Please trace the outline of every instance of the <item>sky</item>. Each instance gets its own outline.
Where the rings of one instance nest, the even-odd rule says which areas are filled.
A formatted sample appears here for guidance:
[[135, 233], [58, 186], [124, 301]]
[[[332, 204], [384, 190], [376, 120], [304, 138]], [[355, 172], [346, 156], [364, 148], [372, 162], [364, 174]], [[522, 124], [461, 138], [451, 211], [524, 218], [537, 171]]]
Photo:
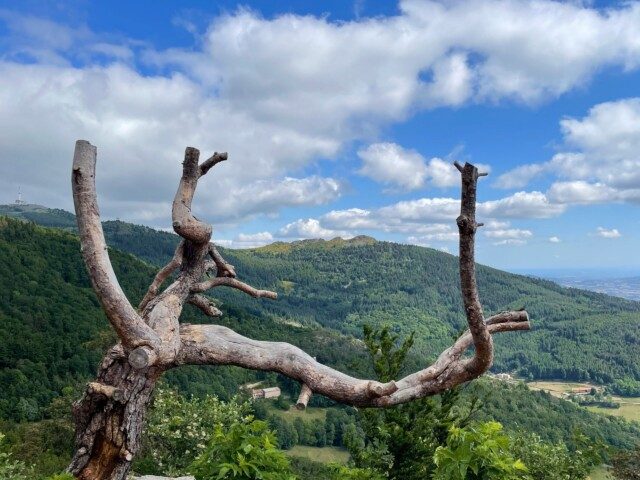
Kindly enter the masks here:
[[98, 147], [97, 187], [102, 216], [167, 229], [185, 146], [200, 148], [203, 160], [218, 150], [230, 155], [200, 180], [193, 207], [195, 215], [213, 224], [215, 243], [243, 249], [277, 241], [359, 235], [457, 252], [456, 216], [459, 212], [460, 179], [452, 161], [471, 162], [490, 174], [479, 181], [477, 220], [484, 223], [477, 236], [477, 261], [503, 269], [616, 268], [640, 272], [640, 57], [640, 2], [558, 2], [514, 0], [355, 2], [113, 1], [0, 1], [0, 203], [12, 203], [20, 188], [25, 201], [72, 211], [70, 172], [75, 139], [86, 139]]

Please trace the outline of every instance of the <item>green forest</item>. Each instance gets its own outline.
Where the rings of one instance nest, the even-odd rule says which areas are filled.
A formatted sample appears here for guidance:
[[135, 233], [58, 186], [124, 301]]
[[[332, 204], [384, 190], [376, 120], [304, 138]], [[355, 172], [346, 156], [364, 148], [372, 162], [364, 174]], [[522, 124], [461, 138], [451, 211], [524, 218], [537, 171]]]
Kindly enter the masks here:
[[[278, 375], [227, 367], [187, 367], [168, 372], [151, 417], [146, 450], [135, 467], [142, 473], [183, 473], [204, 463], [206, 444], [213, 432], [231, 442], [255, 441], [274, 445], [277, 453], [256, 460], [289, 469], [293, 478], [408, 478], [401, 451], [415, 422], [417, 438], [432, 438], [423, 452], [412, 452], [432, 459], [423, 465], [432, 478], [447, 478], [446, 457], [458, 455], [466, 442], [492, 442], [503, 447], [486, 455], [512, 459], [502, 478], [586, 478], [578, 473], [632, 451], [640, 438], [640, 425], [620, 418], [600, 415], [542, 392], [529, 390], [524, 383], [511, 384], [483, 378], [446, 395], [384, 413], [358, 411], [314, 395], [309, 408], [323, 415], [292, 419], [278, 412], [288, 412], [301, 386]], [[296, 344], [323, 362], [354, 375], [381, 378], [390, 372], [379, 372], [362, 337], [365, 324], [378, 333], [385, 325], [396, 346], [416, 332], [395, 373], [414, 371], [449, 345], [465, 325], [460, 298], [455, 257], [434, 250], [382, 242], [364, 236], [348, 241], [309, 241], [273, 245], [253, 250], [220, 250], [244, 281], [279, 291], [277, 302], [246, 298], [233, 291], [217, 290], [214, 295], [225, 315], [217, 321], [253, 338], [285, 341]], [[116, 341], [90, 285], [74, 230], [55, 218], [70, 218], [58, 212], [52, 218], [43, 213], [29, 221], [0, 218], [0, 380], [0, 432], [5, 436], [0, 452], [31, 472], [26, 478], [43, 478], [65, 468], [73, 444], [69, 408], [94, 373], [103, 352]], [[516, 373], [520, 378], [588, 380], [605, 385], [614, 394], [637, 395], [640, 367], [633, 345], [639, 343], [640, 304], [603, 295], [559, 287], [553, 283], [480, 267], [477, 278], [486, 311], [527, 307], [535, 329], [497, 337], [495, 370]], [[134, 304], [141, 298], [158, 268], [175, 249], [176, 236], [114, 220], [104, 224], [112, 261], [122, 287]], [[208, 432], [189, 457], [172, 458], [166, 426], [153, 424], [177, 408], [221, 412], [203, 428]], [[297, 457], [277, 457], [297, 446], [334, 447], [350, 452], [350, 465], [322, 465]], [[533, 453], [517, 448], [524, 441], [536, 446], [539, 455], [556, 458], [558, 465], [584, 462], [581, 469], [566, 477], [532, 476]], [[241, 385], [256, 381], [280, 386], [284, 395], [276, 402], [250, 402], [239, 396]], [[211, 321], [189, 306], [181, 320], [192, 324]], [[428, 424], [417, 423], [418, 418], [430, 419]], [[400, 429], [407, 434], [396, 438]]]

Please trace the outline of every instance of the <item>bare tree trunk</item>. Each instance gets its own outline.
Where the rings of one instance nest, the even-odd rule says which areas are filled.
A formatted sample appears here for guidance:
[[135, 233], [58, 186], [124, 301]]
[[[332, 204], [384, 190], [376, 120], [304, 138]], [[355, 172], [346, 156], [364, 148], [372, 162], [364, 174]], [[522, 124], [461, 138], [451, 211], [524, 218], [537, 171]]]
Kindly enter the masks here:
[[120, 480], [126, 478], [130, 468], [131, 462], [139, 450], [145, 416], [154, 389], [161, 372], [159, 368], [155, 367], [136, 369], [131, 366], [121, 347], [117, 346], [111, 349], [105, 356], [99, 370], [96, 381], [89, 384], [84, 395], [74, 406], [74, 415], [76, 422], [76, 451], [68, 470], [78, 478], [84, 480]]
[[[304, 409], [313, 393], [319, 393], [342, 403], [365, 407], [385, 407], [436, 394], [482, 375], [491, 365], [493, 358], [492, 334], [530, 329], [527, 311], [505, 311], [485, 319], [476, 286], [474, 249], [476, 229], [481, 225], [475, 219], [476, 190], [478, 178], [483, 175], [472, 164], [456, 165], [462, 180], [461, 213], [457, 220], [460, 237], [460, 274], [463, 300], [469, 329], [441, 354], [433, 364], [403, 378], [385, 383], [352, 377], [322, 364], [295, 346], [280, 342], [255, 341], [222, 326], [180, 324], [179, 319], [185, 303], [191, 303], [213, 319], [223, 314], [203, 292], [218, 287], [234, 288], [257, 298], [277, 299], [277, 293], [257, 289], [238, 280], [234, 267], [226, 262], [211, 243], [212, 227], [194, 217], [191, 212], [191, 204], [199, 179], [217, 164], [227, 159], [227, 153], [216, 154], [199, 164], [199, 150], [189, 147], [185, 151], [182, 176], [173, 202], [172, 217], [174, 231], [183, 238], [169, 264], [160, 270], [137, 309], [131, 305], [120, 287], [110, 262], [99, 216], [95, 184], [96, 148], [86, 141], [79, 140], [76, 144], [72, 174], [72, 187], [83, 256], [95, 291], [111, 324], [119, 337], [119, 343], [105, 355], [96, 380], [88, 384], [85, 394], [74, 406], [76, 425], [76, 451], [68, 470], [81, 480], [124, 480], [139, 449], [145, 416], [157, 379], [165, 370], [186, 364], [234, 365], [257, 370], [278, 372], [300, 382], [303, 386], [297, 406]], [[163, 292], [160, 287], [175, 273], [176, 277]], [[464, 355], [472, 346], [476, 350], [470, 358]]]

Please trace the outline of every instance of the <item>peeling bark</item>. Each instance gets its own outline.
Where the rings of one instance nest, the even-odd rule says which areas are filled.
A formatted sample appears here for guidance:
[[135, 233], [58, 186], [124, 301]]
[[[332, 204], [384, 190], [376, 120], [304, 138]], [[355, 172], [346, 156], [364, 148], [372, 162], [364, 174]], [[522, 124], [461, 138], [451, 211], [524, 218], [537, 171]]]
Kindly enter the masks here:
[[[227, 263], [211, 242], [212, 227], [192, 216], [191, 205], [199, 179], [227, 157], [226, 153], [216, 154], [200, 164], [198, 149], [186, 148], [182, 174], [172, 208], [173, 229], [183, 239], [170, 262], [155, 277], [137, 311], [131, 305], [120, 288], [110, 263], [98, 211], [95, 183], [96, 148], [84, 140], [76, 143], [73, 165], [72, 187], [84, 259], [95, 291], [120, 340], [105, 356], [95, 381], [88, 384], [85, 394], [74, 406], [76, 425], [76, 451], [69, 469], [77, 478], [96, 480], [121, 480], [126, 478], [132, 460], [140, 448], [140, 438], [148, 405], [157, 380], [164, 370], [186, 364], [235, 365], [252, 369], [277, 372], [301, 382], [302, 387], [297, 406], [304, 409], [313, 393], [318, 393], [338, 401], [355, 406], [384, 407], [439, 393], [483, 374], [491, 365], [493, 358], [492, 333], [530, 329], [528, 314], [523, 311], [503, 312], [485, 320], [476, 285], [474, 251], [476, 230], [480, 226], [475, 219], [477, 180], [482, 175], [472, 164], [456, 165], [462, 178], [461, 212], [457, 220], [460, 236], [460, 276], [463, 301], [469, 327], [432, 365], [401, 379], [383, 383], [372, 380], [355, 378], [321, 364], [300, 349], [287, 343], [258, 341], [243, 336], [223, 326], [180, 324], [179, 320], [185, 303], [193, 304], [210, 317], [219, 317], [222, 313], [211, 300], [200, 294], [217, 287], [232, 287], [257, 298], [276, 299], [276, 292], [257, 289], [239, 280], [233, 266]], [[162, 286], [174, 273], [175, 279], [161, 292]], [[472, 346], [475, 350], [471, 358], [464, 355]], [[204, 279], [215, 269], [215, 278]]]

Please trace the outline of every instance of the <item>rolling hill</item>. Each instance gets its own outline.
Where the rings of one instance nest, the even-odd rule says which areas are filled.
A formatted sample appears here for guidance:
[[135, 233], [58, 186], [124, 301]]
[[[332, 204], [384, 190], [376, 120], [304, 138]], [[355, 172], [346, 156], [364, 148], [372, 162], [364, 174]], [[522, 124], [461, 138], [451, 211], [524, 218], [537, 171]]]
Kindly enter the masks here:
[[[89, 283], [81, 257], [78, 239], [72, 232], [47, 228], [5, 217], [0, 219], [0, 386], [0, 419], [30, 421], [46, 417], [47, 407], [66, 387], [79, 388], [93, 375], [101, 354], [115, 340]], [[415, 305], [401, 305], [411, 278], [403, 288], [390, 281], [377, 282], [369, 298], [360, 290], [353, 293], [345, 287], [344, 276], [357, 284], [367, 270], [375, 265], [380, 275], [394, 272], [391, 266], [406, 247], [361, 238], [354, 241], [304, 242], [286, 246], [278, 245], [252, 251], [225, 251], [242, 270], [258, 285], [277, 287], [283, 294], [282, 303], [238, 297], [232, 292], [222, 292], [224, 317], [220, 322], [254, 338], [286, 341], [297, 344], [323, 362], [353, 374], [371, 376], [370, 364], [361, 343], [343, 332], [357, 332], [357, 321], [341, 324], [342, 313], [353, 310], [353, 301], [361, 314], [390, 315], [392, 311], [410, 308], [418, 311], [433, 301], [417, 286]], [[525, 388], [491, 387], [482, 395], [482, 382], [475, 387], [484, 398], [484, 415], [500, 419], [509, 428], [525, 428], [556, 439], [568, 439], [576, 427], [613, 445], [629, 447], [640, 437], [640, 426], [594, 414], [568, 403]], [[239, 385], [258, 379], [276, 382], [287, 392], [294, 393], [298, 385], [274, 375], [228, 367], [185, 367], [168, 373], [166, 381], [184, 392], [197, 395], [211, 393], [226, 399], [237, 392]], [[156, 270], [153, 266], [117, 249], [111, 249], [110, 255], [121, 284], [134, 303], [141, 297]], [[438, 342], [444, 343], [460, 321], [452, 301], [450, 306], [442, 304], [437, 312], [444, 321], [428, 318], [430, 324], [441, 329], [411, 355], [409, 369], [424, 364], [424, 353]], [[608, 297], [576, 293], [575, 303], [605, 309], [608, 301], [619, 308], [613, 318], [634, 316], [633, 303], [619, 305]], [[411, 262], [443, 261], [440, 254], [428, 249], [409, 249]], [[532, 284], [524, 277], [514, 287], [521, 293], [533, 292], [542, 295], [558, 287]], [[183, 321], [193, 323], [210, 321], [194, 309], [186, 308]], [[484, 282], [496, 284], [491, 274], [503, 279], [501, 272], [486, 270]], [[332, 290], [336, 292], [333, 310], [326, 306]], [[504, 339], [498, 347], [506, 350], [514, 339]], [[572, 306], [567, 296], [560, 289], [555, 294]], [[441, 291], [453, 296], [456, 289], [450, 285]], [[341, 265], [338, 271], [328, 265], [337, 259]], [[128, 235], [139, 228], [125, 225]], [[312, 261], [304, 270], [298, 262]], [[158, 238], [170, 239], [170, 234], [159, 234]], [[453, 258], [449, 258], [450, 268], [455, 270]], [[301, 273], [295, 277], [290, 276], [299, 268]], [[585, 341], [584, 348], [591, 348], [592, 343]], [[152, 238], [154, 231], [143, 230]], [[423, 260], [414, 253], [427, 255]], [[351, 264], [345, 259], [355, 257]], [[381, 308], [386, 301], [388, 310]]]
[[[364, 323], [392, 325], [396, 331], [406, 335], [415, 330], [417, 362], [421, 364], [437, 355], [466, 325], [460, 298], [457, 257], [433, 249], [377, 241], [368, 237], [357, 237], [350, 240], [308, 240], [289, 243], [278, 243], [251, 250], [220, 249], [243, 278], [250, 283], [279, 291], [277, 302], [258, 302], [234, 291], [217, 290], [214, 296], [229, 304], [273, 321], [323, 327], [343, 334], [359, 336]], [[552, 282], [508, 273], [484, 266], [478, 266], [478, 281], [481, 299], [487, 313], [525, 307], [530, 314], [534, 327], [531, 332], [502, 334], [496, 338], [496, 358], [494, 370], [515, 372], [525, 378], [583, 380], [607, 383], [620, 378], [640, 379], [640, 303], [587, 291], [562, 287]], [[105, 234], [110, 245], [155, 265], [162, 265], [172, 255], [178, 240], [175, 235], [119, 221], [104, 222]], [[60, 216], [60, 210], [52, 210], [50, 224]], [[46, 215], [39, 218], [46, 224]]]

